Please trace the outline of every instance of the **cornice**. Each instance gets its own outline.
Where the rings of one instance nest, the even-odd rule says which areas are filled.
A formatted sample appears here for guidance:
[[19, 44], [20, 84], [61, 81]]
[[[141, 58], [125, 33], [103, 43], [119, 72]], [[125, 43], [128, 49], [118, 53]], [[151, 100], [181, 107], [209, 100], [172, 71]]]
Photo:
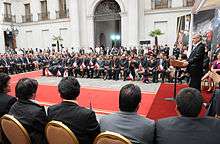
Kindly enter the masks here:
[[173, 8], [169, 8], [163, 9], [149, 10], [145, 10], [144, 13], [145, 15], [152, 14], [156, 14], [167, 13], [182, 12], [190, 12], [191, 11], [191, 7], [177, 7]]
[[57, 23], [70, 22], [71, 21], [70, 18], [67, 18], [63, 19], [57, 19], [42, 21], [37, 21], [25, 23], [18, 23], [22, 26], [30, 26], [37, 25], [52, 24]]

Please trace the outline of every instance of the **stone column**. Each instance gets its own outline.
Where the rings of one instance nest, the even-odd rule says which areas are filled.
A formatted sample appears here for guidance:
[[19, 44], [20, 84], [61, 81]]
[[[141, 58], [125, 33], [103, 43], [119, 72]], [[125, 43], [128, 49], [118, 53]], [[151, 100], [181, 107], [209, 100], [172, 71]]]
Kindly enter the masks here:
[[87, 16], [87, 20], [88, 34], [88, 46], [90, 47], [94, 47], [94, 17], [92, 14], [91, 16]]
[[138, 8], [139, 12], [138, 18], [139, 16], [138, 22], [139, 20], [139, 33], [138, 31], [139, 35], [139, 40], [146, 40], [145, 25], [146, 27], [145, 22], [145, 17], [144, 13], [145, 9], [145, 0], [141, 0], [137, 1], [139, 2]]
[[138, 0], [129, 0], [128, 5], [128, 31], [127, 30], [128, 34], [128, 46], [134, 47], [135, 45], [137, 48], [138, 44], [138, 23], [139, 25], [138, 19], [139, 15], [138, 17]]
[[129, 46], [128, 45], [128, 16], [126, 12], [122, 12], [124, 13], [121, 13], [121, 45], [125, 47]]
[[4, 53], [5, 51], [4, 35], [4, 30], [2, 24], [3, 24], [3, 20], [4, 8], [3, 2], [0, 2], [0, 53]]
[[69, 3], [69, 9], [71, 22], [70, 22], [71, 38], [72, 38], [71, 41], [71, 47], [78, 48], [80, 48], [80, 27], [79, 12], [79, 5], [78, 0], [70, 0]]

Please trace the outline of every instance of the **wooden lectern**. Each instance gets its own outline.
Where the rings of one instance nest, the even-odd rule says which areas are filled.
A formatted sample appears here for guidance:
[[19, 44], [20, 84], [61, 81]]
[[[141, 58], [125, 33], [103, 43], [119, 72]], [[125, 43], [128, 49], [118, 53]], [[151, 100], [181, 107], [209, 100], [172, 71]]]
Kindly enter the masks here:
[[186, 61], [178, 60], [171, 59], [170, 61], [170, 65], [174, 67], [175, 68], [184, 68], [184, 62]]
[[173, 97], [169, 98], [165, 98], [165, 100], [170, 101], [175, 101], [176, 99], [176, 91], [177, 77], [177, 69], [180, 68], [184, 68], [185, 67], [184, 64], [185, 61], [180, 60], [170, 59], [170, 66], [173, 66], [175, 69], [174, 84], [174, 90], [173, 88], [174, 93]]

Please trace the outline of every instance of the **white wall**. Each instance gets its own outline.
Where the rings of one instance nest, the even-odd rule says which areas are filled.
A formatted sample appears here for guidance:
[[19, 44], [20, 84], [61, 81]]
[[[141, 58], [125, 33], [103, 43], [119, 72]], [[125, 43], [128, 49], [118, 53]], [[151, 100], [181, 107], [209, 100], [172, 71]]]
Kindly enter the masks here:
[[[53, 35], [57, 36], [62, 35], [63, 40], [63, 45], [68, 48], [75, 47], [85, 47], [94, 46], [94, 28], [93, 13], [96, 6], [101, 0], [67, 0], [67, 7], [70, 12], [70, 18], [56, 20], [56, 15], [55, 11], [58, 10], [58, 0], [48, 0], [48, 11], [50, 11], [51, 20], [47, 21], [38, 22], [38, 17], [37, 13], [40, 13], [40, 0], [4, 0], [0, 2], [0, 51], [4, 51], [4, 41], [3, 32], [8, 26], [9, 28], [9, 23], [2, 24], [3, 2], [12, 2], [12, 14], [17, 14], [17, 21], [21, 22], [21, 15], [24, 15], [24, 3], [30, 3], [31, 7], [31, 12], [33, 15], [33, 23], [20, 23], [18, 25], [19, 33], [17, 39], [17, 46], [27, 48], [27, 47], [38, 48], [49, 46], [53, 43], [56, 43], [52, 39]], [[120, 6], [121, 10], [121, 37], [122, 45], [127, 47], [132, 46], [138, 46], [140, 40], [151, 40], [154, 44], [154, 39], [149, 36], [150, 31], [161, 25], [157, 23], [163, 23], [160, 28], [164, 31], [165, 35], [159, 38], [159, 42], [162, 44], [168, 43], [171, 47], [173, 45], [176, 39], [176, 21], [178, 16], [184, 15], [190, 12], [189, 8], [182, 8], [182, 0], [173, 0], [171, 9], [151, 10], [151, 0], [116, 0]], [[47, 30], [48, 39], [45, 38], [45, 33], [43, 36], [42, 33]]]
[[[155, 23], [157, 23], [164, 23], [160, 25], [162, 26], [160, 29], [163, 31], [164, 31], [164, 35], [158, 38], [159, 40], [159, 44], [167, 44], [171, 47], [175, 43], [176, 39], [176, 33], [177, 21], [177, 17], [190, 13], [190, 10], [187, 8], [180, 8], [176, 9], [168, 10], [163, 10], [145, 11], [145, 25], [146, 23], [145, 32], [146, 40], [151, 40], [151, 43], [154, 44], [154, 38], [150, 37], [149, 34], [152, 30], [156, 30], [154, 29], [160, 27], [156, 27], [155, 28]], [[167, 25], [166, 27], [163, 25]], [[156, 24], [158, 26], [159, 24], [158, 25]]]
[[4, 7], [2, 2], [0, 2], [0, 53], [3, 53], [5, 49], [4, 46], [4, 36], [2, 22], [3, 24], [3, 15], [2, 15], [4, 12]]
[[[42, 48], [44, 49], [48, 47], [49, 46], [50, 48], [53, 43], [56, 44], [56, 42], [52, 40], [53, 38], [53, 36], [57, 36], [61, 35], [64, 40], [63, 43], [64, 41], [63, 45], [68, 48], [70, 48], [72, 47], [70, 43], [70, 32], [71, 34], [70, 28], [70, 24], [69, 20], [65, 20], [67, 21], [59, 21], [61, 22], [56, 21], [56, 23], [44, 22], [39, 22], [36, 24], [31, 23], [27, 24], [23, 24], [22, 27], [21, 31], [18, 36], [17, 43], [21, 44], [20, 45], [20, 47], [26, 48], [31, 47], [27, 44], [30, 43], [26, 41], [27, 39], [27, 35], [30, 35], [30, 31], [32, 34], [32, 44], [31, 48]], [[45, 36], [48, 35], [48, 38]], [[28, 32], [29, 34], [27, 34]]]

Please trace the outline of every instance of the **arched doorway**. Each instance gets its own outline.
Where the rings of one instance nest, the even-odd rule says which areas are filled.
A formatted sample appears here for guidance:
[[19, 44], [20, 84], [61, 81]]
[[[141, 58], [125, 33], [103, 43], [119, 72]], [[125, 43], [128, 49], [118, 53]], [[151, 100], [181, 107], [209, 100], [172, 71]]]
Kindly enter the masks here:
[[119, 47], [121, 44], [121, 18], [120, 14], [121, 10], [119, 4], [114, 0], [102, 0], [96, 7], [94, 13], [94, 36], [95, 46], [100, 46], [105, 48], [108, 47], [112, 47], [114, 46]]

